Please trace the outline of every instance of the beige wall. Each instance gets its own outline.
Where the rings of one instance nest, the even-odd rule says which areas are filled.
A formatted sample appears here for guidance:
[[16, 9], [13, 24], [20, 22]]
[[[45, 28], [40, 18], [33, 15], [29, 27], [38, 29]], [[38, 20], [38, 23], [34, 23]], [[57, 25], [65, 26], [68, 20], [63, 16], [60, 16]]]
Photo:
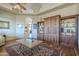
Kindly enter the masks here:
[[13, 14], [9, 13], [5, 11], [0, 10], [0, 20], [2, 21], [6, 21], [10, 22], [10, 29], [0, 29], [0, 35], [6, 34], [7, 36], [7, 40], [10, 40], [15, 39], [16, 35], [15, 36], [16, 32], [16, 28], [14, 27], [16, 27], [15, 22], [16, 24], [15, 17], [17, 17]]
[[79, 2], [77, 5], [77, 11], [79, 15]]
[[[25, 16], [23, 15], [16, 15], [16, 37], [19, 38], [24, 38], [24, 28], [25, 20]], [[18, 25], [22, 25], [22, 28], [19, 28]]]

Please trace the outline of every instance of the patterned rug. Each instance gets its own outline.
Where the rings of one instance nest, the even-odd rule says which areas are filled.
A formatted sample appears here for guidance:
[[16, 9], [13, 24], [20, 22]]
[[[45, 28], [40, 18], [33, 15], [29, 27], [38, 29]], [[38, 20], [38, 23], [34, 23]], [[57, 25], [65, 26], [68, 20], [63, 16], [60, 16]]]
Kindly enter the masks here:
[[60, 52], [55, 49], [51, 49], [46, 46], [48, 45], [42, 44], [41, 44], [35, 47], [31, 48], [29, 48], [25, 46], [24, 45], [19, 43], [20, 44], [11, 45], [13, 46], [6, 47], [6, 50], [10, 56], [59, 56], [60, 54]]

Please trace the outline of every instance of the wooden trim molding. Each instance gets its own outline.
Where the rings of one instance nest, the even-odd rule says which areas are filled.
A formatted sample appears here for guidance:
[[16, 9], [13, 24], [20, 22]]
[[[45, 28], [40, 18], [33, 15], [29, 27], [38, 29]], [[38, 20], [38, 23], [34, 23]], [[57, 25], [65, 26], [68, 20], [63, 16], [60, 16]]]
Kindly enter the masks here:
[[60, 17], [62, 16], [60, 15], [54, 15], [56, 16], [52, 16], [44, 18], [45, 19], [55, 17], [59, 16]]
[[61, 20], [65, 19], [69, 19], [74, 18], [77, 16], [79, 16], [79, 14], [75, 14], [77, 15], [73, 15], [62, 17], [61, 16]]

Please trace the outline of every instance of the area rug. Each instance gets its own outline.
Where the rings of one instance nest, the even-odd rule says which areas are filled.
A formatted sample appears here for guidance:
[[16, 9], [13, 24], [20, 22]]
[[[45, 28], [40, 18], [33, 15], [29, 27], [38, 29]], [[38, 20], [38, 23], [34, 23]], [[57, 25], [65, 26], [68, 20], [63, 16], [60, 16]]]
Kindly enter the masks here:
[[6, 47], [6, 50], [10, 56], [59, 56], [60, 53], [56, 50], [55, 49], [51, 49], [47, 47], [43, 44], [37, 46], [32, 48], [29, 48], [25, 46], [24, 45], [19, 43], [20, 44], [16, 44], [11, 46]]

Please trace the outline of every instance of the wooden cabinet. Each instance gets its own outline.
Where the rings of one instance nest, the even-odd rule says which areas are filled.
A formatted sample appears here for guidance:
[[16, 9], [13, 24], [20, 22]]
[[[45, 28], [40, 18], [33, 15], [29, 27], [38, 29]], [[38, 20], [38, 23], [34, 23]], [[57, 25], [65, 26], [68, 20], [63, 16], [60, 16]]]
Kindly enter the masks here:
[[59, 44], [59, 24], [60, 16], [54, 16], [46, 18], [45, 17], [44, 26], [44, 40], [45, 40], [52, 43], [53, 44]]
[[[55, 16], [44, 18], [44, 23], [43, 21], [44, 27], [43, 33], [40, 33], [38, 30], [38, 38], [41, 39], [42, 39], [51, 43], [55, 45], [62, 45], [70, 47], [78, 47], [79, 49], [79, 16], [77, 15], [70, 15], [72, 16], [67, 16], [60, 18], [60, 16]], [[39, 24], [38, 28], [40, 26]]]
[[78, 24], [77, 26], [77, 20], [76, 16], [67, 16], [69, 17], [65, 17], [61, 18], [60, 27], [60, 44], [63, 45], [70, 47], [77, 47], [77, 28]]
[[38, 22], [38, 27], [37, 32], [38, 32], [37, 36], [38, 40], [44, 40], [44, 22], [42, 21], [43, 22]]

